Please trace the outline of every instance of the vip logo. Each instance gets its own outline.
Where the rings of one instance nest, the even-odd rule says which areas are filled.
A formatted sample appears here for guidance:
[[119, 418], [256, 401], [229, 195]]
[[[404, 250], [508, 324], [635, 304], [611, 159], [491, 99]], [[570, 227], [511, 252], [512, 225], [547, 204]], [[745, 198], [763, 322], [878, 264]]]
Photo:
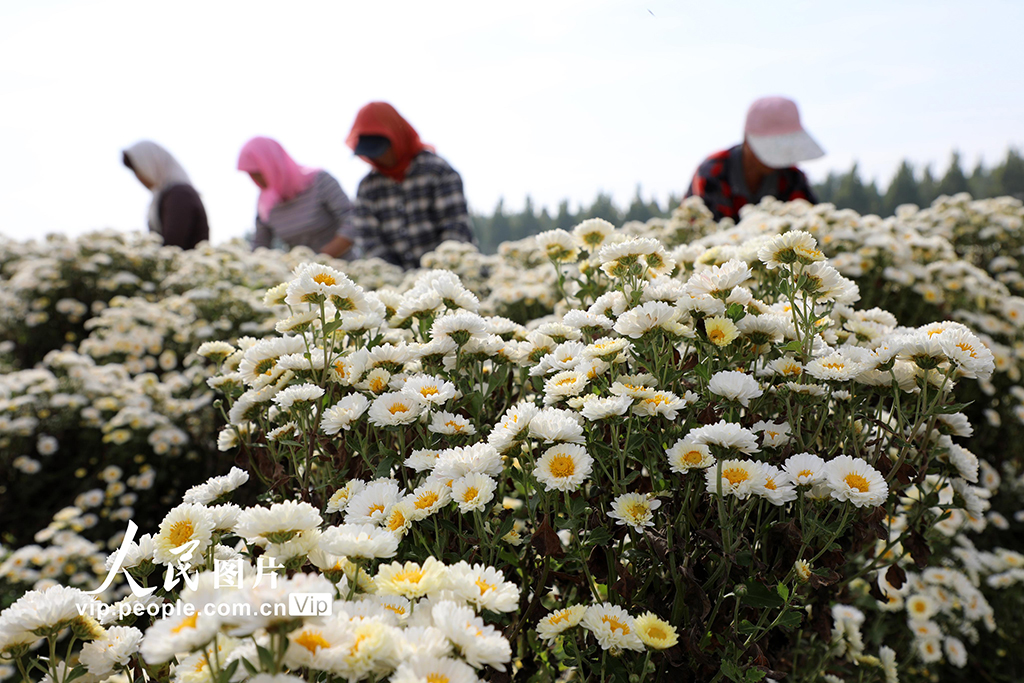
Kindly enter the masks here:
[[312, 617], [327, 616], [332, 615], [333, 605], [333, 596], [328, 593], [293, 593], [289, 595], [289, 616], [308, 616]]

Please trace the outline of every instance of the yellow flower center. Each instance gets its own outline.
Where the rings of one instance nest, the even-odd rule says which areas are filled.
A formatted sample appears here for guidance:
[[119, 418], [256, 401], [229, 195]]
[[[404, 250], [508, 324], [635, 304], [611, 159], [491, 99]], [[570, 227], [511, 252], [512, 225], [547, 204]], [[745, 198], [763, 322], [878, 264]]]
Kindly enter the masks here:
[[360, 634], [356, 636], [356, 639], [352, 646], [348, 655], [352, 656], [356, 655], [362, 642], [366, 640], [369, 636], [366, 634]]
[[198, 612], [184, 618], [177, 626], [171, 629], [171, 632], [176, 634], [187, 628], [195, 629], [198, 616]]
[[406, 614], [406, 610], [402, 605], [385, 604], [381, 605], [386, 609], [387, 609], [400, 616], [404, 615]]
[[647, 633], [648, 638], [655, 640], [663, 640], [667, 638], [668, 634], [660, 625], [653, 625], [648, 628]]
[[718, 344], [724, 341], [726, 335], [723, 330], [717, 329], [712, 329], [708, 334], [709, 338], [712, 343]]
[[417, 498], [414, 504], [414, 507], [419, 510], [428, 508], [435, 504], [439, 499], [439, 495], [433, 491], [426, 491]]
[[440, 393], [436, 386], [426, 386], [422, 388], [421, 387], [420, 392], [422, 396], [427, 397], [440, 394]]
[[406, 521], [404, 515], [399, 511], [394, 511], [388, 522], [387, 526], [390, 531], [394, 532], [400, 529], [404, 526]]
[[844, 480], [849, 487], [857, 489], [861, 493], [867, 492], [870, 488], [869, 483], [865, 477], [855, 473], [850, 473], [844, 477]]
[[314, 281], [321, 285], [332, 286], [336, 284], [336, 280], [328, 274], [321, 273], [312, 277]]
[[559, 623], [564, 621], [568, 621], [569, 617], [569, 612], [566, 610], [562, 610], [555, 613], [551, 616], [549, 620], [549, 624], [553, 626]]
[[489, 590], [494, 590], [495, 586], [488, 583], [481, 578], [480, 578], [475, 581], [475, 585], [479, 588], [481, 595], [483, 595]]
[[429, 683], [450, 683], [450, 678], [446, 675], [439, 673], [431, 673], [426, 675], [425, 680]]
[[413, 568], [415, 569], [404, 570], [398, 573], [394, 576], [394, 580], [400, 582], [405, 582], [417, 584], [422, 580], [424, 573], [421, 568]]
[[475, 501], [479, 493], [477, 487], [468, 487], [463, 495], [463, 502], [469, 503]]
[[569, 376], [560, 380], [555, 383], [556, 386], [561, 386], [574, 383], [577, 378]]
[[575, 472], [575, 464], [572, 457], [567, 454], [559, 453], [552, 458], [549, 468], [551, 475], [557, 478], [563, 478], [572, 476]]
[[[369, 386], [371, 391], [375, 393], [380, 393], [386, 386], [384, 379], [380, 377], [375, 377], [370, 380]], [[392, 415], [395, 412], [393, 408], [391, 409]]]
[[730, 486], [735, 486], [749, 479], [751, 474], [744, 468], [734, 467], [736, 468], [728, 468], [723, 470], [722, 475], [723, 479], [727, 480]]
[[606, 615], [601, 617], [602, 622], [608, 625], [611, 631], [621, 630], [623, 635], [629, 635], [630, 630], [627, 624], [617, 619], [616, 617]]
[[173, 524], [169, 530], [168, 539], [175, 548], [191, 540], [194, 533], [194, 528], [190, 520], [183, 520]]
[[956, 344], [958, 348], [965, 352], [973, 358], [976, 358], [977, 356], [976, 352], [973, 346], [966, 342], [960, 342]]
[[382, 504], [373, 504], [369, 509], [367, 514], [370, 515], [374, 514], [377, 512], [382, 512], [385, 510], [385, 506]]
[[254, 374], [258, 375], [262, 374], [269, 375], [272, 371], [276, 364], [276, 359], [272, 358], [260, 360], [254, 368]]
[[845, 364], [838, 361], [823, 363], [823, 367], [834, 370], [841, 370], [845, 368]]
[[395, 402], [388, 408], [389, 412], [393, 415], [400, 413], [409, 412], [409, 407], [404, 404], [400, 402]]
[[646, 517], [649, 510], [645, 504], [637, 502], [627, 504], [626, 513], [631, 519], [638, 520]]
[[444, 423], [446, 427], [450, 429], [455, 432], [462, 432], [464, 428], [463, 425], [453, 420], [449, 420]]
[[303, 631], [299, 636], [294, 639], [294, 642], [314, 654], [318, 649], [330, 647], [330, 642], [325, 639], [320, 631], [311, 630], [309, 631]]
[[704, 458], [704, 454], [698, 450], [694, 449], [683, 454], [682, 459], [684, 463], [695, 466], [701, 464]]
[[811, 469], [804, 469], [797, 474], [798, 478], [809, 477], [813, 477], [814, 473]]
[[775, 483], [773, 478], [767, 477], [765, 486], [767, 490], [777, 490], [777, 487]]

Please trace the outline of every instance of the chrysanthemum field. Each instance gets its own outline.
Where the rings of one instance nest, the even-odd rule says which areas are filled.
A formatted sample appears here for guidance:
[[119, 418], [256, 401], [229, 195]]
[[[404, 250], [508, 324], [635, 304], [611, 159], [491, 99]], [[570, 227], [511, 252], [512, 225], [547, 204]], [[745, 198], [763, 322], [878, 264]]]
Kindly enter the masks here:
[[379, 261], [336, 262], [299, 249], [287, 254], [231, 244], [182, 253], [145, 235], [107, 232], [0, 246], [0, 679], [92, 683], [100, 680], [201, 682], [380, 681], [430, 683], [476, 681], [1015, 681], [1024, 677], [1024, 278], [1020, 273], [1024, 212], [1021, 201], [954, 196], [883, 219], [800, 202], [747, 207], [740, 222], [715, 224], [699, 200], [687, 200], [669, 219], [615, 226], [597, 219], [502, 246], [494, 257], [448, 242], [409, 274]]

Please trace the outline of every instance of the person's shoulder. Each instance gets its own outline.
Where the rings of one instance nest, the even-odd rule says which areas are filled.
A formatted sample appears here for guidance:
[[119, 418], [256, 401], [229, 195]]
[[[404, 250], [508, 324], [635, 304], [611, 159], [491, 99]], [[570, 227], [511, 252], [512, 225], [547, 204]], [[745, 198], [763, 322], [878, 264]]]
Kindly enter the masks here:
[[729, 148], [716, 152], [710, 155], [701, 162], [698, 168], [698, 172], [704, 175], [716, 176], [721, 174], [730, 159], [733, 148]]
[[192, 204], [202, 206], [202, 201], [199, 194], [194, 187], [188, 184], [176, 184], [166, 189], [161, 193], [160, 200], [161, 206], [164, 206], [167, 202]]
[[413, 160], [412, 165], [418, 171], [435, 173], [439, 174], [455, 172], [451, 165], [444, 159], [436, 154], [428, 150], [422, 150]]

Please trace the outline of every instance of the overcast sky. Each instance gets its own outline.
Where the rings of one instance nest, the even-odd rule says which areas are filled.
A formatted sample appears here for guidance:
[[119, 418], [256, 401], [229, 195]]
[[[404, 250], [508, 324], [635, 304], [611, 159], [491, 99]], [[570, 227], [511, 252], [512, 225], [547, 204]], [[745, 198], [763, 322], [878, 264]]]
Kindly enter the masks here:
[[1009, 146], [1024, 147], [1024, 2], [724, 2], [561, 0], [499, 2], [274, 2], [214, 0], [158, 3], [111, 0], [34, 1], [0, 3], [0, 232], [21, 238], [104, 227], [141, 228], [150, 195], [120, 163], [120, 150], [143, 137], [167, 146], [189, 172], [207, 207], [214, 243], [242, 234], [253, 224], [257, 187], [235, 167], [239, 148], [253, 134], [276, 137], [299, 163], [328, 169], [351, 196], [367, 168], [343, 142], [359, 107], [371, 100], [389, 100], [460, 173], [472, 208], [489, 213], [501, 195], [514, 208], [530, 193], [537, 204], [555, 207], [561, 198], [587, 203], [602, 189], [625, 205], [638, 185], [660, 201], [684, 190], [702, 157], [739, 141], [746, 108], [758, 95], [783, 94], [798, 100], [805, 126], [828, 153], [803, 167], [813, 180], [858, 160], [866, 176], [887, 182], [904, 156], [943, 171], [955, 146], [969, 164], [998, 162]]

